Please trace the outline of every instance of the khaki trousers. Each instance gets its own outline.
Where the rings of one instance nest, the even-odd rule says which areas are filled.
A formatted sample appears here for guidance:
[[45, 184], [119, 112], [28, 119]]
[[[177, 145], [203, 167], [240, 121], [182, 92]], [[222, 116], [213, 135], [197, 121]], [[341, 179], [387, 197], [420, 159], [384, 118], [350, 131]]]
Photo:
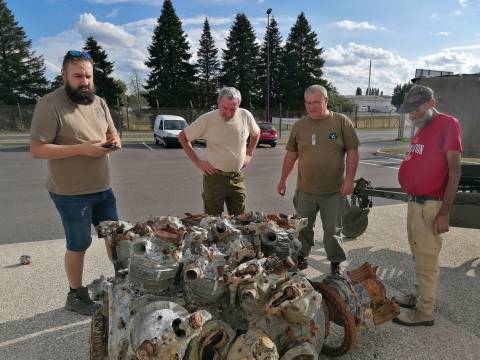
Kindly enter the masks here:
[[206, 214], [216, 216], [221, 215], [224, 209], [224, 204], [226, 204], [229, 215], [237, 215], [245, 213], [245, 202], [246, 198], [244, 182], [244, 175], [240, 172], [233, 172], [229, 173], [218, 170], [212, 175], [203, 175], [203, 192], [202, 196], [204, 203], [204, 209]]
[[433, 234], [433, 222], [442, 205], [442, 201], [431, 201], [427, 200], [422, 204], [410, 201], [408, 203], [407, 223], [408, 239], [414, 262], [416, 275], [417, 303], [417, 311], [423, 315], [433, 318], [433, 314], [439, 273], [439, 254], [442, 247], [442, 240], [441, 236]]

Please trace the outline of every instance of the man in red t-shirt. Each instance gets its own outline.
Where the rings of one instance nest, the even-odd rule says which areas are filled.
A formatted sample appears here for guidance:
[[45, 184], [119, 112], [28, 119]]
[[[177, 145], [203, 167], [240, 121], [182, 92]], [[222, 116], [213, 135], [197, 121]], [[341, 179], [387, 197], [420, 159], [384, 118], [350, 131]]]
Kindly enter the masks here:
[[449, 230], [449, 215], [457, 190], [461, 172], [461, 132], [458, 120], [451, 116], [440, 113], [435, 109], [435, 98], [431, 88], [415, 84], [407, 93], [399, 112], [408, 113], [411, 120], [418, 129], [411, 141], [408, 152], [401, 164], [398, 177], [402, 189], [409, 195], [407, 221], [408, 240], [414, 260], [416, 276], [416, 293], [397, 299], [399, 306], [416, 309], [400, 313], [394, 322], [408, 326], [431, 326], [435, 323], [433, 314], [439, 269], [439, 255], [442, 245], [441, 234]]

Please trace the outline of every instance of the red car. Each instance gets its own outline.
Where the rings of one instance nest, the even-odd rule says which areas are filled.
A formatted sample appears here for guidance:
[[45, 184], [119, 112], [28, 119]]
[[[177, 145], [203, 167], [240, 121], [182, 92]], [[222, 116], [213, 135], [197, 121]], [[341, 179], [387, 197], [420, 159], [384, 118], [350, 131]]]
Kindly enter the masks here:
[[278, 139], [278, 135], [277, 131], [274, 126], [270, 123], [264, 122], [258, 123], [258, 124], [260, 128], [260, 138], [258, 144], [258, 145], [263, 144], [268, 144], [272, 147], [275, 147], [277, 143]]

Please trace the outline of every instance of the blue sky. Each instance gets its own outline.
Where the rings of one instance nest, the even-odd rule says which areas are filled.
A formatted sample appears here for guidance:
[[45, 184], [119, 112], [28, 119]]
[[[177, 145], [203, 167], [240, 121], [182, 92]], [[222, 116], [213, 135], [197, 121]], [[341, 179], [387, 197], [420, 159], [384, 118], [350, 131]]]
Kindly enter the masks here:
[[[230, 0], [173, 0], [173, 5], [191, 42], [191, 52], [195, 55], [202, 29], [204, 18], [208, 17], [217, 46], [222, 49], [235, 15], [240, 12], [245, 13], [254, 27], [258, 41], [262, 41], [267, 23], [266, 9], [271, 7], [285, 41], [299, 13], [304, 12], [313, 30], [317, 33], [320, 47], [324, 48], [325, 76], [344, 95], [354, 94], [356, 87], [366, 88], [368, 83], [368, 68], [370, 58], [372, 62], [371, 85], [390, 95], [395, 84], [405, 82], [412, 78], [416, 68], [450, 71], [457, 73], [480, 73], [480, 0], [404, 0], [398, 1], [378, 0]], [[148, 75], [148, 68], [143, 64], [148, 57], [147, 49], [164, 0], [6, 0], [7, 5], [32, 41], [34, 50], [44, 56], [48, 77], [52, 78], [59, 73], [62, 57], [67, 49], [81, 49], [87, 36], [92, 36], [101, 44], [115, 64], [114, 76], [123, 80], [129, 84], [135, 70], [142, 79]]]

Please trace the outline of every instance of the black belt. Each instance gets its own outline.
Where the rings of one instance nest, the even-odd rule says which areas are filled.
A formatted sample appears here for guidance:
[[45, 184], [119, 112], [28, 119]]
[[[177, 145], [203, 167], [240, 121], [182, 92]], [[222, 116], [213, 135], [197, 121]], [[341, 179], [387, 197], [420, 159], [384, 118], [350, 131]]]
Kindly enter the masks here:
[[443, 201], [443, 198], [436, 196], [414, 196], [410, 195], [408, 199], [408, 201], [411, 201], [422, 204], [426, 201]]
[[241, 173], [239, 171], [235, 172], [227, 172], [217, 169], [215, 169], [215, 173], [220, 175], [230, 177], [237, 176]]

